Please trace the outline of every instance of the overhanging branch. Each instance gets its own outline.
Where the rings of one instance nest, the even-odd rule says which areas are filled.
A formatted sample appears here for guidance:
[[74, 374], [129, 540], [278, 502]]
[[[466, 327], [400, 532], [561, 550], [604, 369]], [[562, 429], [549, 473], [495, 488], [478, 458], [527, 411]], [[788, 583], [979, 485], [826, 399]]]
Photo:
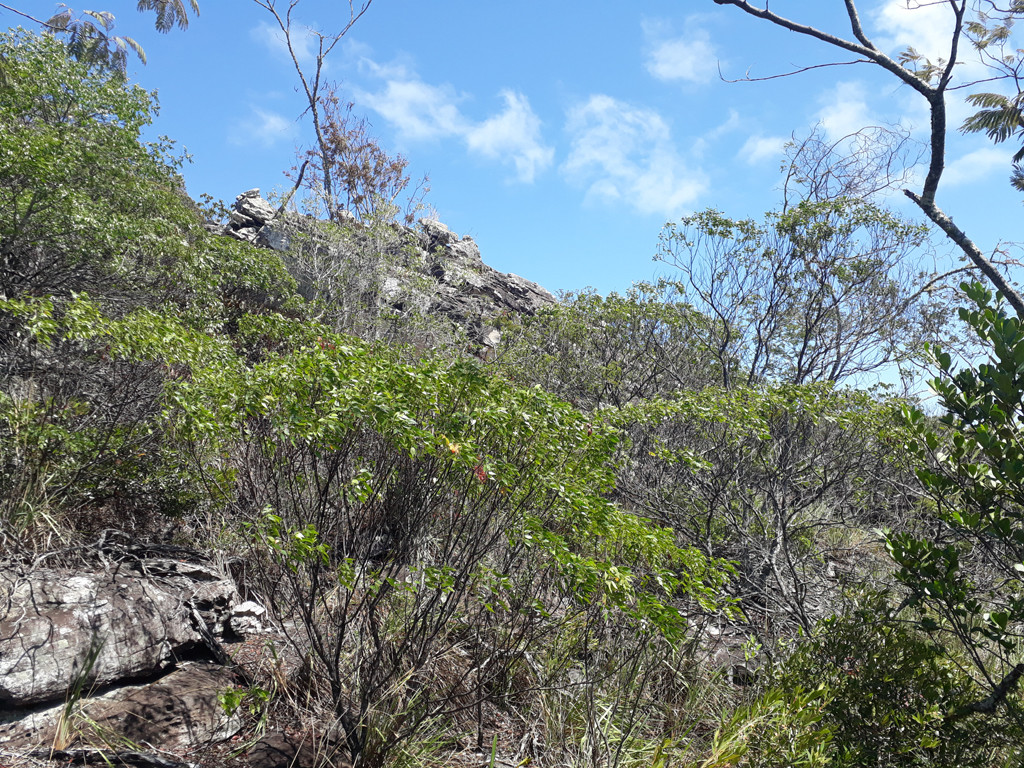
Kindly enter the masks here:
[[991, 714], [995, 712], [999, 705], [1016, 686], [1024, 672], [1024, 663], [1018, 663], [1002, 680], [988, 697], [980, 701], [960, 708], [946, 718], [947, 722], [962, 719], [974, 714]]
[[1024, 300], [970, 238], [940, 209], [936, 206], [933, 200], [928, 200], [910, 190], [904, 190], [905, 194], [920, 208], [927, 218], [942, 230], [978, 267], [1013, 307], [1019, 316], [1024, 317]]

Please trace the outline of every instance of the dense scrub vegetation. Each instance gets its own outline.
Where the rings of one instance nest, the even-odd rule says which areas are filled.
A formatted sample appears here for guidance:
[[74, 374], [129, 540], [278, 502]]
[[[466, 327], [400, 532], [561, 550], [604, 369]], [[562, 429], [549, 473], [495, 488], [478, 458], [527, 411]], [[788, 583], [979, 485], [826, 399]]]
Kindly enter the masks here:
[[[337, 268], [330, 289], [306, 301], [279, 254], [210, 234], [182, 188], [173, 143], [139, 141], [155, 109], [153, 97], [100, 66], [73, 61], [55, 38], [12, 31], [0, 37], [0, 541], [7, 560], [74, 559], [77, 547], [112, 527], [145, 539], [213, 549], [244, 560], [250, 588], [282, 624], [284, 644], [303, 661], [292, 677], [269, 676], [234, 698], [250, 702], [254, 722], [341, 723], [350, 757], [360, 765], [443, 764], [457, 749], [487, 749], [501, 730], [503, 751], [536, 765], [1004, 765], [1020, 759], [1021, 621], [1024, 332], [993, 295], [968, 286], [962, 320], [994, 358], [975, 373], [926, 343], [938, 309], [904, 276], [922, 231], [861, 200], [813, 198], [757, 224], [706, 211], [666, 230], [664, 258], [680, 268], [680, 278], [614, 295], [574, 294], [536, 317], [503, 317], [500, 354], [485, 364], [414, 324], [402, 334], [399, 316], [356, 309]], [[936, 420], [884, 389], [857, 390], [857, 376], [930, 356], [940, 367], [936, 387], [947, 415]], [[387, 226], [391, 199], [363, 205], [360, 232]], [[367, 235], [363, 259], [378, 257], [380, 238]], [[310, 263], [297, 251], [290, 268]]]

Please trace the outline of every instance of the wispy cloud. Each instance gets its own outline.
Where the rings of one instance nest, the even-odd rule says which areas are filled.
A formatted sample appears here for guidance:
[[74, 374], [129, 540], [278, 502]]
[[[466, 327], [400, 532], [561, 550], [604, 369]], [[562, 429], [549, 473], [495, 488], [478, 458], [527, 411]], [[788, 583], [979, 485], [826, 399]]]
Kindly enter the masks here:
[[681, 81], [700, 84], [712, 81], [717, 75], [717, 52], [707, 31], [698, 27], [691, 21], [687, 23], [683, 34], [675, 33], [670, 26], [660, 21], [644, 20], [642, 25], [645, 41], [645, 67], [652, 76], [662, 81]]
[[532, 182], [537, 175], [553, 163], [554, 149], [543, 144], [541, 133], [541, 121], [531, 108], [525, 95], [508, 90], [502, 91], [506, 106], [504, 111], [472, 127], [466, 132], [465, 139], [470, 150], [491, 159], [500, 159], [511, 162], [515, 166], [518, 180], [527, 183]]
[[1010, 176], [1012, 151], [1005, 148], [985, 147], [968, 153], [947, 164], [943, 177], [943, 184], [948, 187], [971, 184], [988, 178], [997, 172], [1001, 172], [1006, 178]]
[[696, 199], [707, 187], [707, 179], [701, 171], [689, 168], [673, 144], [668, 124], [657, 112], [629, 105], [606, 95], [594, 95], [585, 103], [569, 110], [566, 129], [571, 138], [570, 155], [561, 167], [563, 174], [573, 182], [587, 187], [587, 199], [625, 203], [641, 213], [673, 216]]
[[893, 54], [911, 47], [934, 62], [949, 58], [953, 16], [947, 3], [911, 2], [904, 0], [886, 0], [875, 12], [874, 21], [882, 36], [875, 42]]
[[830, 141], [835, 141], [852, 134], [859, 130], [876, 122], [868, 105], [866, 88], [862, 82], [839, 82], [818, 99], [822, 106], [816, 116]]
[[[250, 36], [253, 40], [262, 45], [277, 57], [290, 62], [291, 57], [284, 34], [277, 26], [261, 21], [258, 25], [250, 30]], [[299, 25], [294, 26], [291, 37], [292, 47], [300, 64], [304, 66], [313, 62], [316, 54], [313, 49], [313, 36], [309, 28]]]
[[452, 88], [434, 86], [417, 79], [389, 79], [379, 92], [358, 92], [358, 101], [378, 113], [393, 126], [402, 140], [412, 141], [433, 140], [462, 135], [467, 129], [467, 124], [457, 104], [464, 98], [455, 93]]
[[738, 153], [738, 158], [751, 165], [757, 164], [780, 157], [783, 153], [785, 145], [790, 139], [782, 136], [768, 136], [754, 135], [749, 137]]
[[358, 102], [375, 111], [391, 124], [402, 141], [457, 139], [464, 143], [468, 152], [492, 160], [497, 160], [514, 168], [516, 181], [531, 183], [554, 162], [554, 149], [543, 142], [541, 119], [534, 113], [526, 96], [509, 88], [500, 92], [505, 107], [499, 112], [480, 120], [473, 120], [464, 113], [462, 105], [469, 97], [458, 93], [449, 85], [438, 86], [424, 82], [406, 65], [379, 64], [365, 57], [360, 64], [365, 72], [384, 81], [377, 91], [357, 91]]
[[256, 144], [264, 148], [272, 146], [280, 142], [294, 142], [298, 132], [295, 121], [275, 112], [256, 106], [251, 106], [249, 115], [236, 123], [232, 130], [230, 138], [231, 143], [242, 146]]
[[[948, 59], [953, 36], [954, 18], [949, 4], [919, 0], [884, 0], [872, 18], [878, 35], [876, 43], [893, 56], [911, 48], [934, 63]], [[954, 84], [960, 84], [992, 77], [994, 73], [981, 59], [977, 51], [962, 38], [958, 47]], [[947, 119], [950, 126], [958, 126], [978, 109], [964, 100], [968, 91], [955, 90], [947, 93]], [[906, 113], [910, 116], [904, 122], [926, 131], [929, 123], [927, 104], [918, 94], [904, 90], [901, 95], [908, 106]], [[1009, 94], [1016, 93], [1011, 80], [992, 80], [974, 89]], [[1020, 48], [1021, 42], [1016, 35], [1008, 41], [1007, 49]], [[989, 48], [989, 55], [998, 55], [994, 48]]]
[[[925, 0], [885, 0], [874, 14], [873, 21], [879, 35], [876, 43], [883, 49], [894, 55], [911, 48], [934, 63], [949, 59], [953, 37], [954, 17], [950, 4], [943, 2], [929, 2]], [[958, 76], [963, 81], [985, 77], [987, 71], [979, 56], [965, 40], [961, 39], [958, 49]]]

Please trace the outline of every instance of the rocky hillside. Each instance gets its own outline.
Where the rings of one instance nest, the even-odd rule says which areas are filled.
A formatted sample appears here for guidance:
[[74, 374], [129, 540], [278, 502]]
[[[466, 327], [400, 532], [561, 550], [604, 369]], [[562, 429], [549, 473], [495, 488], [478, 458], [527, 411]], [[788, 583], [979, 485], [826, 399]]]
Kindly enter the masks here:
[[[430, 219], [420, 219], [418, 228], [394, 224], [385, 238], [371, 232], [351, 216], [343, 226], [334, 231], [334, 255], [339, 271], [344, 271], [344, 262], [359, 258], [366, 249], [379, 249], [379, 261], [371, 266], [377, 282], [377, 300], [400, 311], [414, 306], [423, 314], [443, 316], [467, 330], [471, 341], [492, 349], [500, 342], [500, 331], [489, 321], [503, 315], [531, 315], [555, 302], [554, 297], [540, 285], [514, 274], [500, 272], [485, 264], [477, 244], [468, 236], [460, 237], [441, 222]], [[214, 232], [275, 250], [285, 257], [299, 281], [300, 292], [309, 299], [317, 295], [317, 280], [324, 276], [305, 274], [294, 253], [304, 251], [303, 245], [324, 239], [324, 223], [295, 213], [278, 211], [254, 189], [240, 194], [232, 206], [227, 223], [210, 227]]]
[[442, 766], [565, 768], [991, 767], [1020, 764], [1024, 603], [1020, 601], [1024, 328], [981, 286], [963, 288], [977, 310], [961, 314], [992, 360], [976, 372], [938, 356], [944, 418], [934, 419], [886, 391], [856, 389], [856, 378], [880, 360], [913, 360], [935, 325], [906, 314], [897, 273], [878, 267], [884, 244], [920, 231], [870, 204], [806, 200], [760, 224], [707, 210], [667, 229], [681, 277], [603, 297], [587, 291], [554, 299], [538, 285], [486, 267], [474, 242], [429, 219], [409, 228], [371, 210], [326, 221], [277, 211], [254, 190], [239, 197], [223, 224], [210, 225], [183, 192], [174, 157], [140, 136], [152, 113], [151, 95], [105, 67], [78, 61], [55, 35], [0, 33], [0, 663], [0, 766], [133, 765], [160, 768], [438, 768]]

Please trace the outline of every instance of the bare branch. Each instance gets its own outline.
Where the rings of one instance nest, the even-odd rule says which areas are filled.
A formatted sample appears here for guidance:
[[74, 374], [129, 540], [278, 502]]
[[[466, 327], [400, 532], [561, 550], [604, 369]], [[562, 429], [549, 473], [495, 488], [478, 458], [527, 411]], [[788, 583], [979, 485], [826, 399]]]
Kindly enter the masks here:
[[952, 240], [971, 259], [1012, 306], [1019, 316], [1024, 317], [1024, 300], [994, 265], [953, 221], [931, 201], [925, 199], [910, 190], [904, 190], [905, 194], [918, 205], [922, 212]]
[[4, 9], [23, 17], [33, 22], [53, 30], [58, 31], [58, 28], [40, 19], [34, 17], [24, 12], [3, 3], [0, 3], [0, 8]]
[[855, 0], [845, 0], [847, 11], [850, 21], [852, 30], [857, 40], [866, 47], [873, 50], [877, 50], [864, 33], [854, 1]]
[[832, 62], [824, 64], [811, 65], [788, 72], [762, 77], [749, 77], [749, 69], [743, 78], [730, 79], [723, 76], [719, 62], [719, 75], [720, 79], [727, 83], [752, 82], [759, 82], [794, 76], [795, 75], [814, 70], [831, 67], [842, 66], [864, 63], [873, 63], [868, 59], [857, 59], [857, 60], [838, 62]]
[[[713, 0], [716, 4], [735, 6], [747, 14], [767, 21], [782, 28], [829, 44], [862, 56], [893, 73], [902, 81], [927, 96], [934, 90], [926, 83], [884, 53], [873, 47], [868, 47], [859, 42], [850, 41], [811, 26], [798, 23], [771, 11], [766, 7], [762, 9], [745, 0]], [[847, 0], [848, 4], [852, 4], [852, 0]]]
[[946, 719], [947, 721], [958, 720], [973, 714], [993, 714], [999, 705], [1016, 686], [1024, 672], [1024, 663], [1017, 663], [994, 689], [990, 695], [981, 701], [962, 707]]
[[808, 25], [801, 24], [770, 11], [766, 4], [762, 9], [747, 0], [713, 0], [717, 5], [731, 5], [752, 16], [769, 22], [784, 29], [821, 41], [840, 49], [853, 52], [878, 65], [918, 92], [928, 101], [930, 116], [930, 157], [927, 175], [920, 194], [908, 189], [904, 193], [915, 202], [929, 220], [941, 229], [982, 272], [1006, 298], [1020, 316], [1024, 317], [1024, 300], [975, 244], [934, 202], [944, 168], [947, 125], [945, 93], [949, 88], [954, 70], [967, 7], [967, 0], [938, 0], [920, 5], [946, 5], [952, 10], [954, 22], [950, 42], [950, 56], [934, 85], [927, 79], [904, 67], [873, 46], [864, 34], [857, 13], [854, 0], [844, 0], [855, 40], [848, 40]]
[[349, 19], [339, 31], [332, 34], [306, 28], [307, 32], [317, 37], [317, 53], [312, 68], [312, 74], [307, 74], [299, 60], [293, 40], [294, 25], [292, 15], [301, 0], [290, 0], [283, 17], [278, 9], [278, 0], [252, 0], [256, 4], [263, 8], [273, 16], [283, 34], [292, 63], [306, 96], [307, 106], [302, 114], [310, 113], [318, 149], [322, 159], [324, 193], [331, 199], [335, 192], [327, 155], [327, 139], [321, 123], [320, 99], [323, 85], [322, 80], [324, 62], [333, 49], [370, 7], [374, 0], [349, 0]]

